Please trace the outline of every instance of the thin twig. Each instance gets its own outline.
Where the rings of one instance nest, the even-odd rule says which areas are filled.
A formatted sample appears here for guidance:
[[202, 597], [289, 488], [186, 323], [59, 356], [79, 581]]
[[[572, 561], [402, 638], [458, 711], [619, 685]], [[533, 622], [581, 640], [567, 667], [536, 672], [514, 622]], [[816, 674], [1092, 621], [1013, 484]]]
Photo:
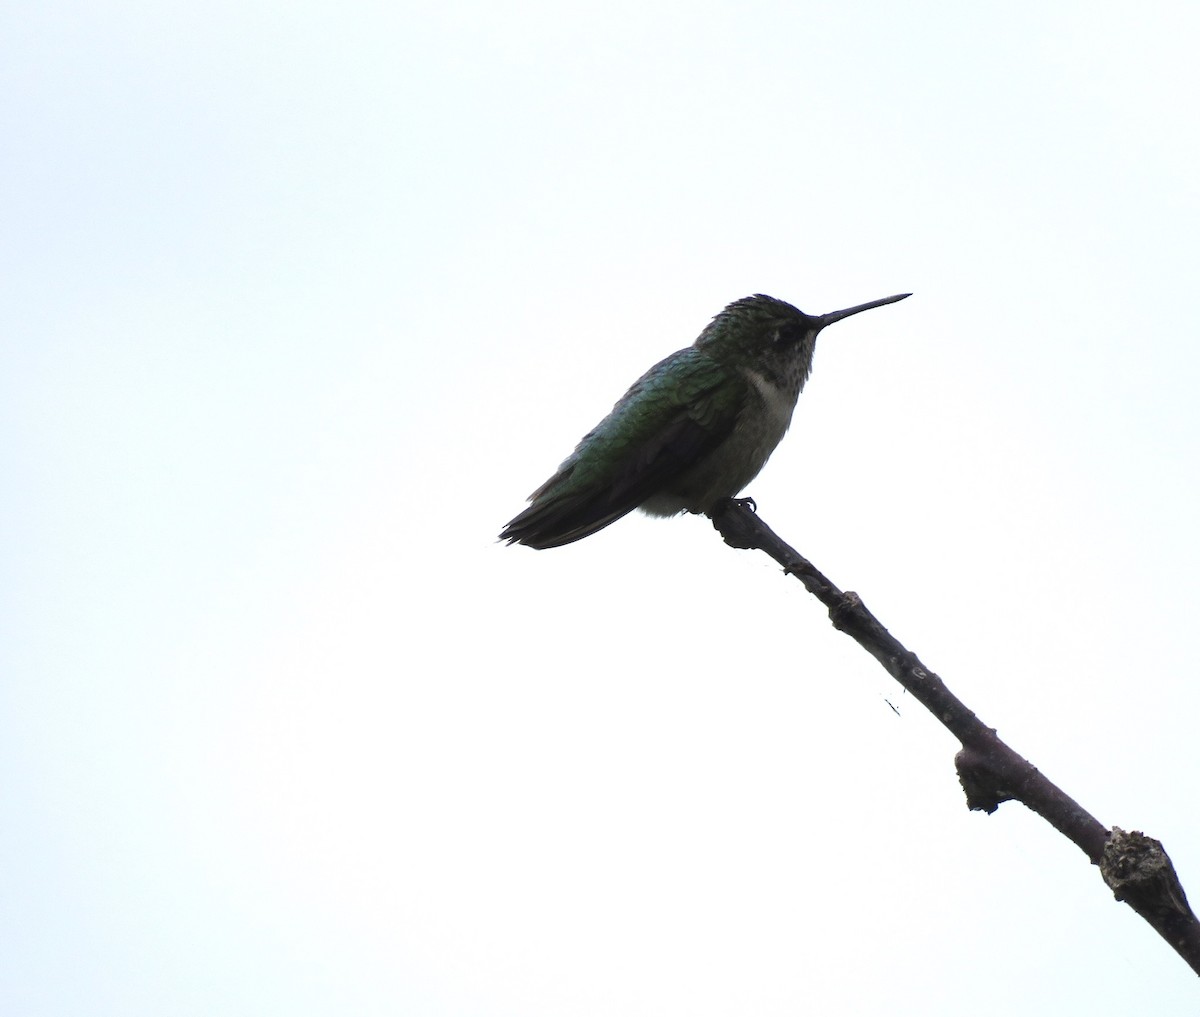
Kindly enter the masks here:
[[712, 513], [713, 524], [731, 547], [763, 550], [827, 607], [833, 626], [851, 636], [960, 741], [962, 747], [955, 757], [955, 766], [970, 809], [993, 813], [1003, 801], [1016, 800], [1027, 806], [1083, 850], [1114, 894], [1137, 912], [1200, 974], [1200, 923], [1192, 911], [1172, 865], [1161, 844], [1139, 832], [1127, 833], [1116, 826], [1110, 831], [1020, 755], [1009, 747], [947, 688], [943, 681], [887, 631], [853, 592], [842, 592], [808, 561], [781, 540], [757, 515], [749, 499], [728, 501]]

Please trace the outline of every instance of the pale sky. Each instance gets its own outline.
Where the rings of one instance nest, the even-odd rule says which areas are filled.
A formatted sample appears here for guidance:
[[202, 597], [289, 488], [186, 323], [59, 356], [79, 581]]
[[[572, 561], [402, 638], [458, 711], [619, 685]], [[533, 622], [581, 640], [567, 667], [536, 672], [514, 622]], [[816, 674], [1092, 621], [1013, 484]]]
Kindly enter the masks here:
[[573, 546], [541, 552], [496, 543], [499, 528], [644, 369], [692, 339], [726, 302], [762, 291], [818, 313], [911, 289], [910, 300], [854, 318], [824, 334], [789, 436], [749, 490], [767, 522], [868, 607], [985, 720], [1101, 821], [1161, 838], [1193, 898], [1200, 897], [1200, 659], [1195, 632], [1200, 595], [1196, 287], [1200, 271], [1200, 15], [1193, 4], [736, 3], [240, 3], [14, 4], [0, 14], [4, 542], [0, 709], [0, 1012], [18, 1017], [345, 1017], [692, 1017], [1196, 1014], [1200, 987], [1183, 962], [1105, 888], [1083, 854], [1018, 805], [969, 814], [951, 766], [956, 743], [766, 558], [726, 548], [704, 518], [627, 518]]

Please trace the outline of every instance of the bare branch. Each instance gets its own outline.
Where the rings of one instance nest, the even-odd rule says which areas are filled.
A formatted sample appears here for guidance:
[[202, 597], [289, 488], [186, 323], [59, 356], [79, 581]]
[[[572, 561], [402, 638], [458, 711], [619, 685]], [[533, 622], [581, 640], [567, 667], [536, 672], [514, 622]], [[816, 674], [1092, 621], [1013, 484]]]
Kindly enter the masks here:
[[1115, 827], [1110, 831], [996, 735], [945, 686], [944, 682], [886, 630], [853, 592], [842, 592], [807, 560], [780, 539], [756, 514], [751, 500], [729, 500], [712, 513], [713, 524], [731, 547], [763, 550], [827, 607], [833, 626], [851, 636], [960, 741], [962, 747], [955, 757], [955, 766], [970, 809], [993, 813], [1003, 801], [1016, 800], [1027, 806], [1084, 851], [1116, 896], [1138, 912], [1200, 975], [1200, 923], [1192, 911], [1170, 861], [1159, 842], [1139, 832], [1127, 833]]

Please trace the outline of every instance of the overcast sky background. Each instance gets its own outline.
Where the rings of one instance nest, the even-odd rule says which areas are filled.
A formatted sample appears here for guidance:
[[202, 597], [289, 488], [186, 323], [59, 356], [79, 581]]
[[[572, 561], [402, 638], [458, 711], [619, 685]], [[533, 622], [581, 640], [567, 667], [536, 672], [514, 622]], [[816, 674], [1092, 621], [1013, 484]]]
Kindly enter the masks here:
[[868, 606], [999, 733], [1104, 822], [1161, 838], [1194, 898], [1200, 895], [1197, 609], [1200, 593], [1197, 279], [1200, 275], [1200, 16], [1193, 4], [738, 3], [170, 3], [8, 4], [0, 15], [3, 614], [0, 621], [0, 1012], [15, 1015], [390, 1015], [486, 1017], [844, 1014], [1196, 1014], [1200, 987], [1183, 962], [1107, 890], [1079, 851], [1017, 805], [968, 814], [952, 766], [955, 742], [765, 558], [725, 548], [706, 520], [628, 518], [579, 544], [544, 552], [496, 544], [498, 529], [645, 367], [689, 342], [727, 301], [763, 291], [818, 313], [905, 290], [915, 295], [826, 332], [790, 434], [749, 492], [774, 528]]

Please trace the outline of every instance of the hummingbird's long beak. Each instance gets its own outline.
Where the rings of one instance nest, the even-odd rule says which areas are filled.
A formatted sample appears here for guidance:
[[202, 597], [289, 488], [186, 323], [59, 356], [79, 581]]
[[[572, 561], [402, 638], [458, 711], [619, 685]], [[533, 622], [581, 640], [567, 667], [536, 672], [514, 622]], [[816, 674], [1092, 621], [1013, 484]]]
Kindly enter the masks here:
[[911, 292], [874, 300], [845, 309], [827, 313], [816, 317], [821, 328], [863, 311], [899, 301], [911, 296]]

